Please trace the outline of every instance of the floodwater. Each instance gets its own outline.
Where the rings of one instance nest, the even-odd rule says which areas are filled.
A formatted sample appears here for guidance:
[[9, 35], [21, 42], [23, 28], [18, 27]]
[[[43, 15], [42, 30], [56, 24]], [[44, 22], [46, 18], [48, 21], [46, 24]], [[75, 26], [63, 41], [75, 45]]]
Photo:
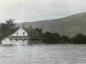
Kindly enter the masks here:
[[0, 46], [0, 64], [86, 64], [86, 45], [77, 45], [63, 44], [64, 45], [60, 44], [58, 45], [31, 45], [33, 46], [27, 45], [22, 45], [8, 46]]

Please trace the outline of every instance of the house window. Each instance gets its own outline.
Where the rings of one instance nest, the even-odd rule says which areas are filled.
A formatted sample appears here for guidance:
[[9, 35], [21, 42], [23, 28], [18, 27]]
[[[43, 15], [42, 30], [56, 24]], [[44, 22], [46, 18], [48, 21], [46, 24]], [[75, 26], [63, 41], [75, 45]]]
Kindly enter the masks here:
[[25, 32], [23, 32], [23, 35], [25, 35]]
[[14, 40], [17, 41], [17, 39]]
[[17, 31], [17, 35], [18, 37], [18, 33]]
[[12, 39], [9, 40], [12, 41]]

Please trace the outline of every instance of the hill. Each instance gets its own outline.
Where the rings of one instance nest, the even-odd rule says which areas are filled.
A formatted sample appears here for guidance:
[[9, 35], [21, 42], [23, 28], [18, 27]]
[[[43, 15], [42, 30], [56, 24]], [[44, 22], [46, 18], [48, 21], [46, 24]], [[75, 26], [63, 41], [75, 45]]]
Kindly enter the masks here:
[[73, 15], [63, 18], [59, 19], [45, 20], [38, 21], [34, 22], [24, 22], [17, 25], [17, 26], [26, 28], [30, 26], [31, 25], [33, 26], [31, 27], [38, 28], [42, 28], [44, 32], [45, 31], [49, 31], [55, 33], [59, 33], [61, 35], [66, 35], [71, 37], [79, 33], [81, 33], [86, 34], [86, 13], [80, 13], [78, 14]]

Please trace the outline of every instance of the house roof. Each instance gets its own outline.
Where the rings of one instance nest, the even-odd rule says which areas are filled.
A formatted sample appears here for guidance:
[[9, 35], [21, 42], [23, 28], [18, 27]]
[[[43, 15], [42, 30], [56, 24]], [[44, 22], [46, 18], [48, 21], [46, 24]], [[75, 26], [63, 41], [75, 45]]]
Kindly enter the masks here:
[[19, 28], [15, 30], [10, 32], [9, 34], [5, 36], [5, 38], [7, 37], [11, 37], [9, 36], [11, 35], [20, 29], [24, 29], [28, 34], [29, 37], [40, 37], [41, 35], [36, 29], [32, 28]]
[[36, 36], [41, 34], [35, 29], [33, 28], [23, 28], [28, 34], [28, 36]]

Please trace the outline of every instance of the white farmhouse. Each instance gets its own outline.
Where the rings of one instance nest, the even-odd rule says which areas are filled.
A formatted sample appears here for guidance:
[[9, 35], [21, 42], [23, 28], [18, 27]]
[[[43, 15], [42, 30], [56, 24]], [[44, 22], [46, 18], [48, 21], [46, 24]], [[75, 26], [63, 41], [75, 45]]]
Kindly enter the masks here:
[[1, 42], [4, 46], [5, 43], [6, 45], [9, 44], [25, 44], [30, 43], [28, 44], [35, 43], [41, 43], [43, 40], [43, 38], [42, 38], [40, 33], [36, 30], [32, 28], [26, 28], [28, 29], [24, 28], [20, 28], [13, 33], [7, 37], [2, 40]]

